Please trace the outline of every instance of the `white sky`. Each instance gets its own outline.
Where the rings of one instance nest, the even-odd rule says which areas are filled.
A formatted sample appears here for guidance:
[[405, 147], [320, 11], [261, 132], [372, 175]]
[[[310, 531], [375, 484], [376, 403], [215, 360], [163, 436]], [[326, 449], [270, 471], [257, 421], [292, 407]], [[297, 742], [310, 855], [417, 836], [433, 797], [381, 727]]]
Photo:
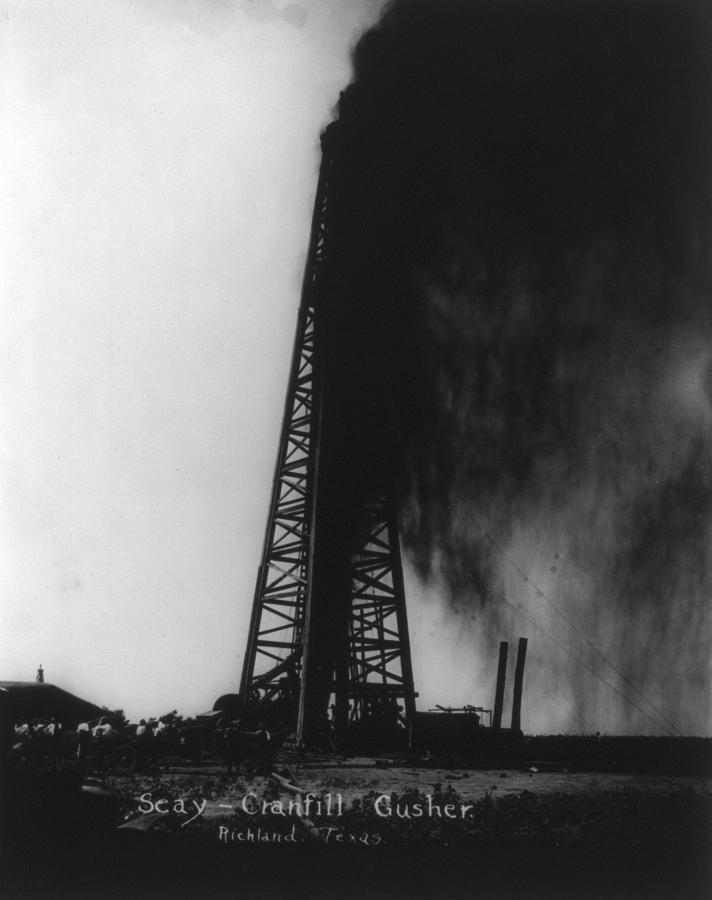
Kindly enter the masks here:
[[[349, 50], [360, 32], [377, 19], [381, 0], [307, 0], [298, 6], [277, 0], [28, 1], [0, 4], [0, 499], [0, 679], [32, 680], [41, 662], [48, 680], [104, 706], [124, 708], [131, 718], [177, 709], [187, 715], [209, 708], [219, 694], [237, 689], [270, 490], [319, 158], [318, 137], [350, 75]], [[444, 609], [413, 600], [414, 662], [422, 696], [425, 671], [436, 664], [438, 683], [459, 684], [470, 649], [442, 658]], [[446, 700], [442, 689], [424, 703]], [[437, 647], [423, 646], [438, 632]]]

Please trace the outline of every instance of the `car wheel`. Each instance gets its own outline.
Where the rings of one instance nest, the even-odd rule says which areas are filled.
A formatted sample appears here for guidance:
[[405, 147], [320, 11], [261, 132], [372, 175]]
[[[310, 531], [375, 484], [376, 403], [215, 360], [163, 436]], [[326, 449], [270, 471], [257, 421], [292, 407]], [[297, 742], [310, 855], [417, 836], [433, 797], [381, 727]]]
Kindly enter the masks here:
[[111, 753], [111, 763], [114, 768], [123, 771], [133, 771], [135, 767], [137, 756], [135, 748], [131, 745], [125, 744], [118, 747]]

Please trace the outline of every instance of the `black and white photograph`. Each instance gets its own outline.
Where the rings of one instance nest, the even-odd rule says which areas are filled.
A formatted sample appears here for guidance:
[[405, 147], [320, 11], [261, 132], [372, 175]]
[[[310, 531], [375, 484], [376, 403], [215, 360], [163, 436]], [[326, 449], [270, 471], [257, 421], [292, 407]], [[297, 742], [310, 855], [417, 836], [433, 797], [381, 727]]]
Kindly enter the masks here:
[[469, 898], [473, 900], [708, 900], [712, 895], [712, 3], [703, 0], [0, 0], [0, 893], [12, 900]]

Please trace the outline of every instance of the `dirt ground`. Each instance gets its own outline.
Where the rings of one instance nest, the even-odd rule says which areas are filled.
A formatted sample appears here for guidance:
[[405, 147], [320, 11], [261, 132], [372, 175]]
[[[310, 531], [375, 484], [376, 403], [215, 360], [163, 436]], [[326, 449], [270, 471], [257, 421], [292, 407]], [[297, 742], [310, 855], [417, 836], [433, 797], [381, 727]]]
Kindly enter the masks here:
[[167, 772], [89, 776], [79, 792], [51, 795], [51, 779], [11, 801], [16, 809], [11, 828], [12, 891], [1, 895], [20, 900], [199, 898], [245, 897], [308, 900], [374, 897], [386, 900], [463, 897], [485, 900], [565, 900], [709, 900], [712, 896], [712, 786], [709, 779], [513, 769], [468, 770], [396, 765], [375, 759], [300, 758], [286, 754], [277, 758], [275, 770], [300, 789], [302, 802], [311, 794], [310, 809], [287, 807], [295, 796], [288, 786], [265, 776], [228, 775], [217, 762], [194, 768], [173, 760]]
[[[345, 806], [371, 792], [401, 794], [412, 789], [425, 793], [449, 784], [466, 802], [476, 802], [489, 795], [495, 798], [519, 795], [526, 792], [537, 795], [561, 794], [579, 796], [639, 794], [650, 796], [688, 795], [712, 799], [712, 779], [688, 776], [667, 776], [538, 770], [535, 765], [525, 769], [500, 768], [477, 770], [402, 766], [367, 758], [331, 761], [306, 761], [289, 755], [277, 759], [276, 769], [281, 772], [287, 767], [294, 777], [293, 781], [306, 792], [340, 794]], [[197, 791], [202, 784], [213, 799], [240, 797], [247, 792], [262, 793], [269, 785], [265, 776], [226, 775], [223, 766], [214, 762], [201, 767], [174, 764], [156, 778], [143, 775], [120, 776], [114, 775], [101, 779], [107, 788], [120, 794], [125, 802], [141, 788], [159, 783], [172, 791]]]

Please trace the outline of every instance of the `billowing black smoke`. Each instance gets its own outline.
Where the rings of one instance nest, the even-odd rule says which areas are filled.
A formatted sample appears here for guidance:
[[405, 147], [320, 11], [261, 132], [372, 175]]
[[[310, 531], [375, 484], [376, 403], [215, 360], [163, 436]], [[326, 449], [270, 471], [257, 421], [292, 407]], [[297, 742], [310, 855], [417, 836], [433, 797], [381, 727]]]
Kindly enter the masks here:
[[[576, 708], [588, 707], [604, 727], [620, 727], [624, 709], [634, 727], [651, 730], [651, 707], [628, 687], [631, 681], [656, 703], [655, 713], [694, 730], [708, 729], [712, 514], [712, 311], [710, 300], [712, 113], [712, 21], [701, 2], [624, 0], [613, 2], [478, 2], [474, 0], [397, 0], [355, 49], [355, 78], [340, 102], [340, 123], [331, 139], [335, 162], [330, 192], [326, 319], [337, 467], [353, 504], [395, 478], [404, 542], [420, 573], [444, 583], [454, 605], [474, 603], [496, 639], [510, 616], [521, 634], [531, 630], [514, 609], [574, 650], [583, 667], [552, 647], [542, 648], [551, 680], [568, 683]], [[612, 700], [609, 687], [591, 680], [590, 667], [636, 701], [606, 720], [601, 709]], [[616, 665], [607, 670], [599, 651]]]

